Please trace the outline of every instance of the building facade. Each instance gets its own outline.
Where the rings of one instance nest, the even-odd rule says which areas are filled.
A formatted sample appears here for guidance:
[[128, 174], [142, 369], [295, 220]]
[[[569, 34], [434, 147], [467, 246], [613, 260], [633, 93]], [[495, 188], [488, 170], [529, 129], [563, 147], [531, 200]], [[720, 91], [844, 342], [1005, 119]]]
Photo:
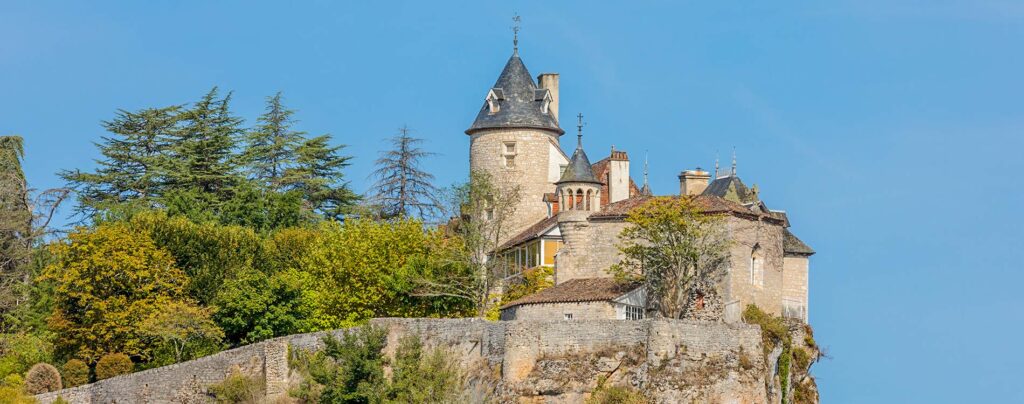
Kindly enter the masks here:
[[[487, 92], [478, 116], [466, 132], [470, 137], [470, 169], [517, 188], [521, 191], [513, 217], [506, 219], [511, 232], [503, 236], [495, 255], [520, 271], [540, 266], [554, 267], [554, 286], [507, 304], [502, 309], [502, 319], [582, 319], [597, 318], [638, 319], [645, 316], [645, 292], [636, 286], [615, 282], [607, 270], [622, 258], [617, 247], [619, 234], [629, 225], [625, 220], [631, 210], [652, 199], [646, 181], [642, 189], [631, 179], [628, 153], [612, 148], [608, 157], [591, 164], [583, 146], [581, 126], [577, 128], [576, 146], [570, 158], [560, 147], [560, 137], [566, 132], [559, 126], [558, 74], [541, 74], [535, 82], [516, 50], [494, 84]], [[693, 198], [706, 214], [722, 215], [730, 241], [727, 274], [714, 290], [715, 317], [728, 322], [739, 321], [742, 309], [751, 303], [770, 313], [808, 321], [809, 258], [815, 252], [792, 233], [786, 212], [769, 209], [759, 197], [757, 187], [750, 188], [736, 175], [735, 160], [731, 170], [712, 174], [698, 169], [679, 173], [679, 191], [671, 196]], [[706, 307], [703, 294], [698, 306]]]

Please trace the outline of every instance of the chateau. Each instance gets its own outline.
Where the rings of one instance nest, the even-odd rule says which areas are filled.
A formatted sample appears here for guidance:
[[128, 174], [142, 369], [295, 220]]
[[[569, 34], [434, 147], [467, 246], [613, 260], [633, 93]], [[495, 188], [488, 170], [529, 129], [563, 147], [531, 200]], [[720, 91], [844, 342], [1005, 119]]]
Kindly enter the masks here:
[[[487, 173], [493, 178], [520, 188], [520, 198], [513, 217], [507, 219], [509, 231], [495, 255], [512, 263], [518, 271], [542, 266], [553, 267], [555, 286], [502, 306], [502, 320], [603, 319], [637, 320], [644, 317], [645, 298], [643, 289], [616, 282], [606, 270], [621, 259], [616, 245], [629, 211], [653, 197], [645, 181], [641, 188], [631, 178], [628, 152], [612, 149], [608, 156], [592, 164], [583, 146], [581, 127], [571, 157], [560, 147], [560, 137], [566, 133], [559, 125], [559, 74], [541, 73], [534, 82], [516, 48], [493, 86], [488, 90], [481, 110], [466, 133], [470, 136], [470, 170]], [[771, 209], [759, 198], [757, 186], [750, 188], [737, 176], [735, 158], [730, 170], [710, 173], [695, 168], [680, 172], [678, 196], [692, 197], [705, 213], [723, 215], [731, 244], [726, 277], [709, 291], [708, 302], [700, 295], [696, 313], [698, 317], [737, 322], [744, 307], [752, 303], [771, 313], [807, 322], [809, 257], [815, 252], [792, 233], [786, 212]]]

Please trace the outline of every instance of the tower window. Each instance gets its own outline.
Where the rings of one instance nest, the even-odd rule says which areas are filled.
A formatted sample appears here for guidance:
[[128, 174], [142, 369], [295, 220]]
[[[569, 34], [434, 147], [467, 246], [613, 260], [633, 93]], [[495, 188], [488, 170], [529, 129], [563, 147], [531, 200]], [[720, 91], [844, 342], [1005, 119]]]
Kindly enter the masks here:
[[517, 148], [516, 142], [504, 142], [502, 146], [503, 163], [506, 168], [515, 168], [516, 146]]
[[572, 320], [573, 318], [573, 314], [571, 313], [564, 313], [563, 315], [565, 320]]
[[763, 287], [764, 283], [764, 258], [761, 249], [759, 245], [755, 245], [751, 253], [750, 272], [750, 283], [756, 286]]

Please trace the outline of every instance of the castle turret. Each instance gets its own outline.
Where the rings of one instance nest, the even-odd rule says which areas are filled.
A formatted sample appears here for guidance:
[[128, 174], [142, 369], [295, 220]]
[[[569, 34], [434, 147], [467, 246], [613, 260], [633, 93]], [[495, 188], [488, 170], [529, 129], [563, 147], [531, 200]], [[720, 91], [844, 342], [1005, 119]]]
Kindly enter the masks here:
[[564, 132], [558, 125], [556, 110], [553, 106], [552, 86], [557, 86], [557, 80], [546, 80], [547, 89], [538, 87], [516, 51], [509, 59], [494, 85], [488, 91], [484, 102], [474, 122], [466, 132], [470, 137], [470, 171], [486, 173], [496, 182], [519, 188], [520, 198], [513, 217], [508, 220], [508, 232], [504, 237], [509, 237], [547, 217], [548, 207], [543, 195], [555, 192], [554, 182], [558, 179], [559, 168], [568, 162], [558, 145], [559, 138]]
[[558, 218], [559, 229], [565, 245], [557, 257], [555, 280], [559, 284], [575, 278], [595, 277], [586, 262], [588, 252], [584, 250], [589, 229], [588, 217], [600, 210], [601, 190], [602, 183], [595, 176], [590, 162], [582, 146], [582, 115], [579, 115], [580, 121], [577, 147], [557, 184], [557, 191], [560, 207]]

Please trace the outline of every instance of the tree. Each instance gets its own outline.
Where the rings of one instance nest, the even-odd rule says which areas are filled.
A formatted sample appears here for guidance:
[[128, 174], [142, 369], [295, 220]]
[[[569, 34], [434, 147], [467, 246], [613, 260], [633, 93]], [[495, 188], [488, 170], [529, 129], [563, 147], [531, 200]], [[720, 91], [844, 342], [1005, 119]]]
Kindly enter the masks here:
[[414, 293], [418, 296], [452, 297], [471, 301], [479, 316], [483, 316], [494, 302], [491, 296], [492, 289], [501, 281], [512, 275], [502, 260], [491, 257], [502, 242], [508, 237], [510, 221], [513, 217], [520, 197], [519, 187], [494, 181], [487, 173], [472, 172], [469, 182], [453, 187], [450, 191], [450, 212], [457, 217], [447, 228], [451, 236], [457, 238], [456, 248], [452, 249], [450, 261], [444, 264], [451, 270], [436, 270], [422, 271], [416, 280], [417, 286]]
[[340, 218], [359, 198], [349, 187], [348, 183], [342, 180], [343, 176], [342, 169], [348, 166], [351, 157], [339, 155], [339, 151], [345, 146], [329, 146], [330, 135], [322, 135], [304, 141], [297, 150], [297, 162], [296, 166], [286, 171], [285, 177], [282, 181], [286, 188], [301, 191], [311, 210], [330, 218]]
[[297, 160], [296, 149], [301, 145], [305, 132], [291, 130], [294, 111], [283, 106], [281, 93], [279, 92], [273, 96], [267, 98], [267, 105], [265, 111], [258, 119], [259, 125], [247, 132], [247, 147], [244, 153], [243, 158], [246, 163], [250, 178], [263, 186], [275, 191], [281, 188], [283, 177], [287, 169], [294, 166]]
[[387, 329], [368, 325], [345, 333], [339, 339], [329, 335], [323, 337], [324, 350], [312, 355], [305, 364], [300, 363], [300, 371], [305, 370], [310, 376], [303, 381], [303, 386], [297, 391], [299, 398], [306, 402], [339, 403], [378, 403], [387, 383], [383, 367], [386, 363], [387, 359], [382, 352], [387, 343]]
[[242, 131], [240, 127], [242, 120], [232, 115], [230, 109], [231, 93], [223, 98], [218, 98], [218, 88], [214, 87], [198, 101], [181, 114], [182, 124], [170, 134], [168, 141], [168, 168], [166, 172], [166, 181], [170, 187], [180, 189], [194, 188], [198, 191], [216, 196], [215, 200], [218, 204], [230, 197], [233, 187], [241, 180], [237, 170], [237, 160], [233, 152], [236, 141]]
[[76, 213], [89, 219], [102, 212], [119, 209], [121, 204], [132, 204], [142, 207], [152, 206], [163, 191], [163, 179], [170, 162], [167, 158], [167, 140], [177, 128], [182, 118], [180, 105], [160, 108], [148, 108], [135, 112], [119, 110], [112, 120], [103, 122], [103, 128], [112, 135], [101, 137], [102, 141], [95, 144], [103, 157], [95, 161], [99, 167], [93, 172], [83, 172], [79, 170], [63, 170], [59, 174], [78, 195], [78, 205], [75, 209]]
[[57, 260], [47, 268], [43, 278], [54, 283], [54, 311], [50, 318], [50, 328], [56, 335], [55, 345], [59, 355], [64, 358], [76, 357], [93, 364], [104, 354], [110, 352], [123, 352], [143, 362], [151, 357], [154, 343], [139, 331], [144, 320], [169, 307], [172, 301], [188, 301], [185, 292], [188, 280], [168, 253], [158, 248], [149, 236], [120, 223], [99, 225], [93, 230], [81, 228], [70, 234], [67, 242], [52, 245]]
[[728, 241], [721, 216], [706, 214], [692, 197], [658, 197], [632, 209], [626, 220], [631, 226], [626, 227], [620, 234], [622, 261], [609, 269], [616, 277], [640, 282], [647, 290], [647, 309], [663, 316], [671, 318], [681, 318], [685, 315], [690, 297], [705, 287], [716, 287], [726, 270]]
[[308, 274], [294, 269], [284, 269], [269, 276], [259, 271], [247, 271], [236, 278], [226, 281], [213, 303], [216, 308], [214, 319], [223, 329], [229, 342], [235, 345], [249, 344], [270, 338], [298, 333], [312, 330], [308, 320], [312, 313], [312, 300], [305, 288], [313, 283]]
[[424, 140], [409, 136], [409, 129], [403, 126], [397, 135], [390, 139], [391, 149], [383, 151], [375, 163], [377, 167], [370, 176], [377, 179], [373, 186], [374, 190], [371, 200], [380, 207], [381, 215], [384, 218], [415, 216], [425, 220], [435, 216], [441, 212], [441, 204], [437, 189], [432, 185], [433, 175], [421, 169], [421, 163], [424, 158], [434, 154], [425, 151], [419, 146]]
[[218, 352], [225, 333], [210, 319], [212, 308], [202, 308], [187, 302], [175, 301], [164, 305], [160, 310], [150, 314], [139, 326], [140, 333], [144, 336], [157, 340], [159, 344], [155, 347], [153, 366], [159, 366], [182, 362]]
[[33, 197], [21, 167], [21, 161], [24, 156], [23, 139], [17, 136], [0, 136], [0, 332], [9, 331], [15, 321], [12, 317], [17, 309], [24, 307], [31, 296], [31, 280], [33, 259], [39, 256], [33, 251], [42, 238], [48, 234], [48, 226], [58, 207], [67, 196], [69, 191], [64, 189], [51, 189], [36, 193]]

